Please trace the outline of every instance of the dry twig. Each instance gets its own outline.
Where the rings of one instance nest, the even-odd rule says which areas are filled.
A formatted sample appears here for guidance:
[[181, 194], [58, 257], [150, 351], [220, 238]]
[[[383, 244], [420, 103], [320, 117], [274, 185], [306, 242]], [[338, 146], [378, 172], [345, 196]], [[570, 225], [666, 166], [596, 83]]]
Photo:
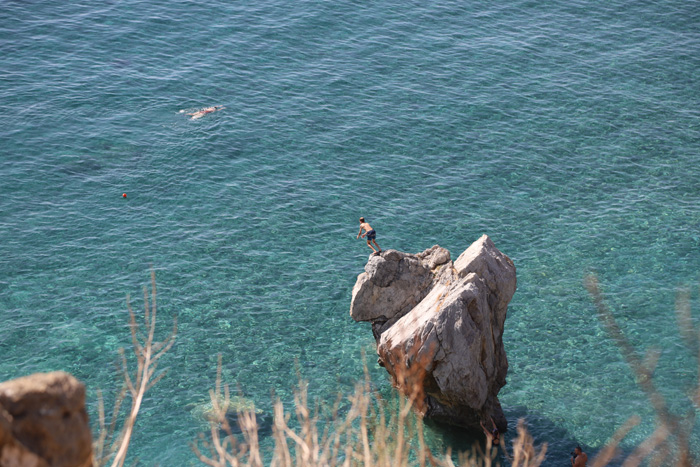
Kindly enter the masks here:
[[[599, 287], [598, 278], [594, 275], [589, 275], [585, 282], [586, 287], [593, 299], [601, 322], [619, 349], [636, 378], [637, 383], [646, 395], [656, 414], [659, 426], [655, 432], [641, 444], [625, 462], [625, 465], [636, 465], [648, 456], [651, 464], [658, 462], [679, 467], [692, 466], [693, 457], [690, 451], [689, 439], [694, 419], [693, 413], [688, 418], [690, 427], [684, 427], [680, 418], [671, 413], [664, 397], [656, 387], [652, 379], [654, 369], [660, 352], [654, 350], [648, 351], [644, 360], [640, 359], [636, 351], [619, 326], [613, 314], [606, 305]], [[690, 347], [696, 343], [698, 333], [694, 330], [690, 313], [689, 294], [680, 293], [676, 303], [676, 312], [680, 332]], [[611, 442], [600, 452], [601, 461], [594, 465], [602, 465], [610, 455], [608, 446], [617, 445], [631, 427], [632, 419], [616, 433]], [[695, 394], [700, 394], [700, 379], [696, 385]], [[693, 401], [698, 408], [697, 395]], [[618, 439], [618, 434], [623, 436]]]
[[[127, 303], [130, 319], [129, 324], [133, 349], [137, 362], [137, 368], [133, 376], [130, 375], [124, 348], [120, 349], [121, 363], [124, 380], [124, 385], [117, 396], [109, 428], [105, 424], [104, 405], [101, 392], [98, 392], [98, 405], [100, 432], [94, 447], [94, 465], [101, 467], [107, 464], [112, 457], [112, 467], [122, 467], [125, 461], [135, 422], [146, 392], [164, 376], [166, 371], [156, 374], [158, 363], [161, 358], [174, 344], [177, 328], [176, 318], [174, 322], [173, 329], [169, 336], [162, 342], [155, 342], [156, 314], [156, 291], [155, 272], [151, 270], [151, 292], [149, 297], [148, 289], [144, 286], [144, 324], [146, 332], [145, 336], [140, 334], [138, 324], [128, 296]], [[122, 403], [126, 399], [127, 393], [131, 398], [131, 408], [119, 433], [114, 435], [118, 417]], [[110, 446], [109, 452], [105, 453], [105, 444]]]

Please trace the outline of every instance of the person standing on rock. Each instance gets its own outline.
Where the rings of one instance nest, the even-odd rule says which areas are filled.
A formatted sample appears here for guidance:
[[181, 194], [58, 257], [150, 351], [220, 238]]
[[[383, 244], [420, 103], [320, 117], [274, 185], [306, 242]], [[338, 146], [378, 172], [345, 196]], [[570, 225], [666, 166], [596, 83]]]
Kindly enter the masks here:
[[[376, 231], [365, 221], [364, 217], [360, 217], [359, 221], [360, 223], [360, 229], [356, 238], [359, 239], [361, 235], [362, 237], [367, 239], [367, 245], [373, 250], [373, 254], [377, 255], [381, 253], [382, 251], [376, 241]], [[376, 251], [372, 244], [373, 242], [377, 248]], [[364, 229], [365, 233], [361, 233]]]

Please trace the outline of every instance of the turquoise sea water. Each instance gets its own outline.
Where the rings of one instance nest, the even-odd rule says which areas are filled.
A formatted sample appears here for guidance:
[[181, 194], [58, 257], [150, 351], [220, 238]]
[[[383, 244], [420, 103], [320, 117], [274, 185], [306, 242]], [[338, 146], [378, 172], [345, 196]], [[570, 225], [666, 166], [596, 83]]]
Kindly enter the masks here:
[[[629, 415], [640, 414], [644, 420], [623, 445], [627, 450], [653, 431], [653, 416], [616, 347], [608, 340], [582, 283], [586, 274], [595, 270], [621, 326], [640, 351], [653, 346], [662, 351], [655, 380], [677, 413], [693, 410], [685, 395], [697, 377], [697, 361], [678, 337], [673, 306], [678, 287], [693, 286], [693, 308], [697, 316], [700, 261], [700, 8], [688, 1], [533, 2], [260, 1], [256, 2], [114, 1], [93, 2], [3, 1], [0, 15], [0, 381], [38, 371], [65, 370], [87, 383], [91, 418], [96, 414], [96, 388], [113, 389], [118, 348], [129, 345], [125, 296], [131, 293], [136, 310], [152, 264], [157, 276], [161, 336], [178, 316], [177, 343], [161, 363], [170, 372], [148, 395], [138, 422], [130, 456], [142, 465], [188, 465], [196, 462], [187, 444], [203, 427], [191, 412], [214, 384], [217, 352], [223, 354], [224, 380], [269, 411], [272, 391], [290, 407], [297, 372], [310, 381], [310, 395], [330, 401], [363, 376], [361, 351], [366, 350], [375, 383], [384, 394], [392, 393], [382, 369], [375, 367], [370, 326], [353, 322], [348, 314], [351, 289], [371, 250], [355, 236], [361, 214], [375, 227], [381, 247], [417, 252], [438, 243], [457, 255], [485, 232], [516, 263], [519, 284], [506, 320], [505, 341], [511, 369], [500, 398], [511, 423], [524, 416], [538, 442], [550, 443], [548, 465], [563, 465], [576, 442], [594, 454]], [[463, 434], [433, 426], [428, 436], [435, 447], [469, 445]], [[193, 121], [178, 111], [225, 104], [226, 109]]]

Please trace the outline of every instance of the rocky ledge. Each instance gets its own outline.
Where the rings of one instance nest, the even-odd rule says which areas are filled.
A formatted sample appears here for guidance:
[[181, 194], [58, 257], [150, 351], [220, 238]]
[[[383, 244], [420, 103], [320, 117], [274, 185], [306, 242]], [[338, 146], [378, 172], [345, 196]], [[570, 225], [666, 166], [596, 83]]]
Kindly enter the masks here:
[[485, 234], [452, 262], [449, 251], [436, 245], [416, 255], [388, 249], [379, 256], [371, 256], [353, 289], [350, 313], [355, 321], [371, 321], [380, 364], [384, 366], [392, 377], [394, 384], [408, 395], [412, 391], [418, 391], [421, 399], [418, 406], [424, 415], [437, 421], [472, 429], [480, 429], [479, 423], [492, 417], [501, 432], [508, 428], [497, 394], [506, 383], [508, 364], [502, 338], [508, 305], [516, 289], [516, 273], [514, 263], [496, 247]]
[[85, 386], [69, 374], [61, 372], [35, 374], [9, 381], [0, 384], [0, 466], [35, 467], [87, 467], [92, 466], [92, 439], [85, 404]]

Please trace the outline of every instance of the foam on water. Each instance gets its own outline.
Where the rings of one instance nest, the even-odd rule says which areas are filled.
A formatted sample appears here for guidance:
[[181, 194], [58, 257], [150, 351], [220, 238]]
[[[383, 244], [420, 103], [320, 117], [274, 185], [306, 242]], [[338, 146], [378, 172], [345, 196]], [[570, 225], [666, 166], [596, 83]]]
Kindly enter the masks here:
[[[595, 452], [627, 417], [637, 412], [645, 420], [624, 445], [628, 448], [651, 432], [654, 418], [615, 346], [608, 340], [582, 284], [585, 274], [595, 270], [622, 328], [640, 350], [653, 346], [662, 350], [656, 381], [678, 414], [691, 409], [684, 392], [697, 376], [695, 358], [680, 345], [673, 312], [676, 287], [697, 283], [700, 241], [699, 177], [700, 113], [698, 10], [686, 2], [627, 3], [513, 2], [494, 4], [376, 2], [372, 4], [268, 1], [249, 4], [129, 1], [104, 3], [6, 2], [0, 15], [0, 120], [0, 268], [0, 380], [40, 371], [65, 369], [87, 383], [93, 418], [96, 388], [112, 389], [118, 348], [129, 344], [124, 295], [139, 297], [151, 264], [157, 272], [160, 321], [165, 333], [173, 316], [179, 317], [178, 343], [163, 361], [171, 373], [151, 391], [140, 416], [132, 454], [147, 464], [182, 465], [195, 461], [187, 446], [201, 427], [190, 411], [214, 384], [217, 352], [223, 353], [224, 379], [269, 411], [271, 389], [290, 406], [297, 370], [310, 381], [311, 396], [331, 400], [362, 376], [362, 349], [373, 355], [371, 331], [348, 318], [351, 288], [370, 251], [355, 235], [360, 214], [375, 226], [381, 247], [416, 252], [438, 243], [457, 255], [484, 232], [516, 262], [519, 287], [511, 305], [504, 335], [511, 369], [501, 399], [511, 422], [525, 416], [537, 440], [550, 442], [550, 463], [564, 462], [574, 442]], [[430, 427], [433, 446], [467, 445], [461, 434]], [[223, 104], [228, 108], [193, 121], [177, 111]], [[382, 370], [370, 364], [377, 386], [387, 394], [391, 391]]]

